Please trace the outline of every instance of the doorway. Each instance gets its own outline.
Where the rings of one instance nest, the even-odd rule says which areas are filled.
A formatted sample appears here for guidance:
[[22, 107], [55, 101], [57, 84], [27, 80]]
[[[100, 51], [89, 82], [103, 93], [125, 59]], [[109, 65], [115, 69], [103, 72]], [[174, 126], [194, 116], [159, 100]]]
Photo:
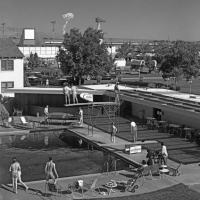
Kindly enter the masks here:
[[153, 111], [153, 117], [160, 121], [161, 119], [162, 114], [162, 110], [157, 108], [154, 108]]

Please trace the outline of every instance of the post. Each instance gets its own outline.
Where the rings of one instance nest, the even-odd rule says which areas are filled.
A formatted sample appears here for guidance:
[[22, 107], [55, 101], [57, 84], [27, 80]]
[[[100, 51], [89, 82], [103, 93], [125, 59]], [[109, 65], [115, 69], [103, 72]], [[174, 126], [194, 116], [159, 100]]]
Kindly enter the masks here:
[[191, 96], [192, 88], [192, 80], [189, 81], [190, 85], [190, 94]]
[[166, 78], [167, 82], [167, 92], [168, 90], [168, 84], [169, 78], [168, 77]]
[[54, 26], [56, 22], [57, 21], [51, 21], [51, 22], [53, 25], [53, 30], [52, 28], [53, 36], [53, 43], [54, 41], [54, 29], [55, 31]]

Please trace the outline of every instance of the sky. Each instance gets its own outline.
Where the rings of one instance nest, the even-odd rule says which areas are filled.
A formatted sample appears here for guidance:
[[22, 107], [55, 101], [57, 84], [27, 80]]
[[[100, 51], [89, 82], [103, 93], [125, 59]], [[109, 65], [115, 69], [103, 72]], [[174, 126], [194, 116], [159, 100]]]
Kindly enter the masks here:
[[100, 24], [106, 38], [146, 39], [155, 40], [175, 40], [200, 41], [200, 0], [0, 0], [0, 23], [5, 23], [5, 27], [28, 28], [35, 28], [39, 32], [52, 32], [53, 26], [52, 21], [56, 21], [55, 26], [55, 32], [62, 34], [64, 28], [62, 28], [66, 21], [61, 15], [68, 13], [73, 13], [74, 17], [67, 23], [66, 32], [68, 32], [73, 28], [77, 28], [82, 32], [91, 26], [96, 28], [95, 18], [99, 17], [107, 22]]

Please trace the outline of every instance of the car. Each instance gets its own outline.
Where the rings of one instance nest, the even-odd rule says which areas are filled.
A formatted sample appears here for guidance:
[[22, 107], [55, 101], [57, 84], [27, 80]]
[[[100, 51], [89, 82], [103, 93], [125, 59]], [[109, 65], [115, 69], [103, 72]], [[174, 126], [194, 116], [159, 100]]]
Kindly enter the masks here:
[[[112, 80], [116, 78], [116, 73], [114, 72], [108, 73], [106, 72], [101, 75], [99, 76], [102, 76], [102, 80]], [[92, 80], [97, 80], [97, 75], [93, 75], [95, 74], [91, 75], [86, 75], [83, 77], [84, 79], [89, 81]]]
[[31, 76], [27, 77], [29, 81], [29, 83], [32, 85], [30, 86], [37, 85], [41, 85], [42, 81], [42, 79], [38, 77], [34, 76]]
[[33, 76], [38, 77], [40, 78], [44, 76], [43, 75], [41, 72], [35, 72], [31, 71], [33, 72], [29, 72], [25, 73], [29, 76]]
[[[112, 80], [116, 78], [116, 74], [111, 74], [106, 72], [101, 75], [99, 76], [102, 76], [102, 80]], [[95, 80], [97, 79], [97, 74], [96, 76], [94, 75], [93, 74], [92, 79]]]

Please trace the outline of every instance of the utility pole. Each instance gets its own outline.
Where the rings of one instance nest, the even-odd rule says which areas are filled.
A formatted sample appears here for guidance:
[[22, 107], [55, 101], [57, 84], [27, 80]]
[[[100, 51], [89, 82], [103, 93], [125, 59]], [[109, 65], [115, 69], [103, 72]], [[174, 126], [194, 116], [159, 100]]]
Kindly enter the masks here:
[[5, 23], [1, 23], [1, 24], [3, 27], [2, 33], [3, 31], [3, 38], [4, 36], [4, 29]]
[[112, 39], [110, 39], [111, 43], [110, 42], [111, 54], [111, 59], [112, 57]]
[[55, 32], [54, 26], [56, 22], [57, 21], [51, 21], [51, 22], [53, 25], [53, 30], [52, 28], [53, 36], [53, 43], [54, 41], [54, 30]]

